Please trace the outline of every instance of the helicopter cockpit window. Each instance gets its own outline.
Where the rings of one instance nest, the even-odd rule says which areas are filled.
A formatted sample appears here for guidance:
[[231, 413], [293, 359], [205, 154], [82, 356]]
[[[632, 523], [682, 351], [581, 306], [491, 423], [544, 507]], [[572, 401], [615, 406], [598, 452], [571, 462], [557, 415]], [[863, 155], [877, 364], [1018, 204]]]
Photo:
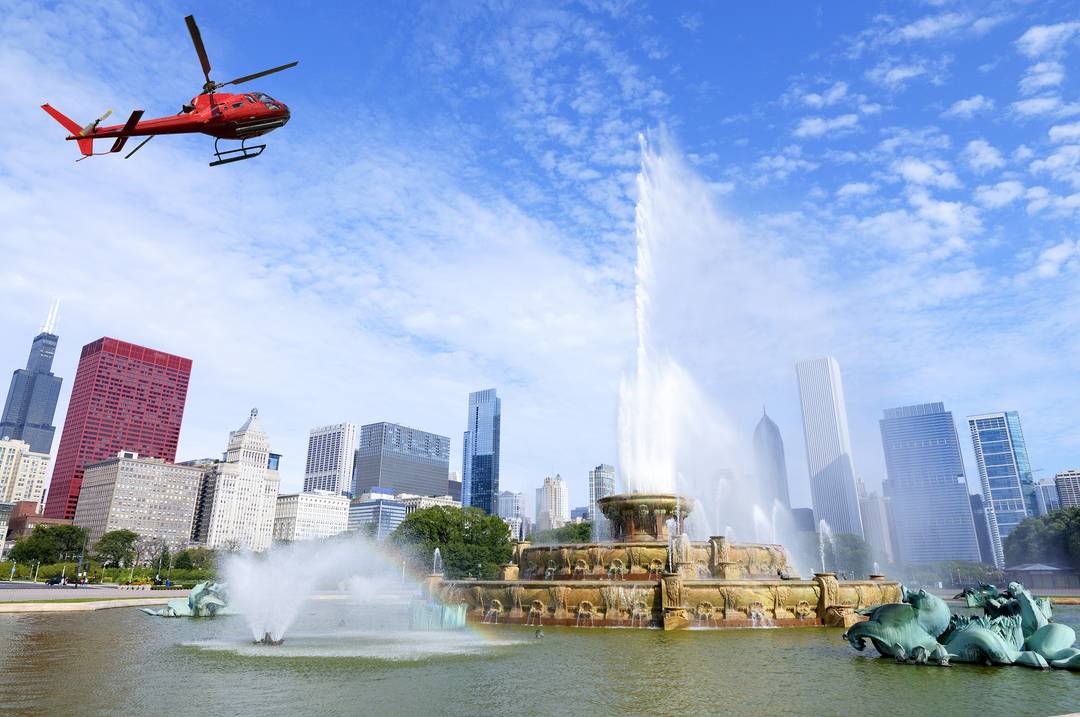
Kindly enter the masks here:
[[282, 105], [266, 94], [261, 92], [251, 92], [251, 96], [262, 102], [267, 109], [272, 110], [278, 110], [282, 109]]

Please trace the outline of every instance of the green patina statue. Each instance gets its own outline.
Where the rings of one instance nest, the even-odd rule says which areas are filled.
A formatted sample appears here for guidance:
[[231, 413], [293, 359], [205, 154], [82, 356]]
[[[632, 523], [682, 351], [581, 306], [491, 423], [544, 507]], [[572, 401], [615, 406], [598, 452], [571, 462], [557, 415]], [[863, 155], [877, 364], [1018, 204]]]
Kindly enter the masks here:
[[985, 615], [974, 617], [951, 615], [944, 600], [922, 590], [915, 592], [902, 588], [902, 603], [885, 604], [861, 613], [869, 618], [852, 626], [843, 636], [858, 650], [864, 650], [866, 640], [870, 640], [881, 655], [895, 658], [899, 662], [922, 664], [932, 661], [947, 666], [950, 661], [1008, 665], [1016, 664], [1042, 668], [1050, 667], [1080, 670], [1080, 649], [1074, 648], [1075, 632], [1071, 627], [1051, 622], [1052, 610], [1049, 600], [1036, 598], [1018, 582], [1011, 582], [1005, 592], [989, 585], [966, 590], [955, 598], [964, 598], [968, 607], [982, 607]]
[[201, 582], [194, 586], [186, 600], [170, 600], [165, 607], [159, 610], [155, 610], [148, 608], [140, 608], [144, 612], [153, 616], [172, 617], [188, 616], [193, 617], [213, 617], [219, 615], [225, 615], [234, 614], [229, 607], [225, 585], [212, 582]]

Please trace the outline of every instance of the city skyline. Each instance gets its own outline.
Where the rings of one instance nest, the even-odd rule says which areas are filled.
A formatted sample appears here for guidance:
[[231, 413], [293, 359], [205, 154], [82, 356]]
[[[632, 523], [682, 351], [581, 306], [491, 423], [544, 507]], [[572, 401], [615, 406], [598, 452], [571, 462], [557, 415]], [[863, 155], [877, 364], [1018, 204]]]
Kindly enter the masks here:
[[[721, 216], [741, 227], [759, 259], [727, 264], [731, 243], [699, 247], [690, 261], [714, 269], [712, 282], [681, 281], [685, 305], [720, 307], [701, 323], [687, 368], [737, 425], [751, 426], [762, 403], [787, 437], [799, 426], [787, 371], [804, 355], [835, 354], [845, 367], [853, 448], [863, 480], [875, 487], [885, 473], [875, 421], [883, 407], [943, 400], [960, 416], [1008, 407], [1024, 414], [1032, 455], [1046, 475], [1072, 467], [1080, 436], [1059, 396], [1079, 388], [1068, 358], [1074, 354], [1077, 256], [1066, 157], [1075, 73], [1032, 73], [1038, 64], [1069, 66], [1077, 49], [1069, 36], [1048, 33], [1073, 15], [1053, 3], [1000, 15], [961, 3], [953, 11], [927, 6], [895, 7], [886, 17], [870, 7], [794, 8], [777, 20], [799, 29], [781, 49], [754, 42], [760, 12], [714, 8], [682, 23], [682, 10], [661, 7], [649, 15], [599, 4], [548, 12], [514, 6], [444, 24], [438, 11], [404, 4], [373, 16], [353, 7], [334, 8], [343, 21], [326, 24], [325, 10], [268, 28], [252, 60], [280, 61], [270, 49], [288, 46], [304, 57], [302, 68], [275, 76], [267, 88], [286, 96], [306, 131], [274, 134], [273, 163], [249, 162], [241, 189], [223, 172], [208, 172], [196, 139], [181, 138], [139, 151], [139, 164], [96, 160], [72, 165], [71, 149], [39, 107], [43, 88], [64, 112], [88, 122], [105, 106], [168, 109], [192, 91], [176, 64], [192, 60], [175, 12], [144, 12], [122, 3], [92, 9], [103, 31], [149, 61], [118, 60], [71, 16], [34, 10], [5, 19], [14, 57], [45, 57], [59, 45], [72, 51], [51, 64], [26, 64], [11, 87], [12, 130], [0, 142], [13, 161], [0, 205], [10, 238], [0, 293], [3, 371], [23, 365], [27, 342], [56, 295], [65, 308], [55, 373], [70, 382], [79, 345], [107, 333], [186, 355], [198, 346], [200, 397], [191, 405], [181, 455], [212, 452], [222, 421], [256, 403], [266, 409], [287, 460], [286, 486], [298, 487], [307, 429], [327, 422], [389, 419], [455, 437], [452, 466], [460, 461], [460, 396], [479, 386], [496, 386], [515, 412], [515, 430], [537, 440], [507, 442], [501, 470], [517, 490], [552, 470], [570, 478], [575, 504], [585, 500], [580, 471], [617, 455], [612, 417], [620, 378], [633, 358], [633, 222], [639, 132], [667, 125], [675, 136], [672, 149], [700, 177]], [[310, 173], [289, 160], [312, 156], [340, 135], [341, 125], [318, 110], [326, 100], [310, 78], [342, 86], [343, 102], [369, 121], [323, 171]], [[221, 30], [244, 20], [237, 8], [193, 3], [222, 63], [239, 65], [240, 39]], [[793, 505], [807, 505], [801, 446], [787, 440]], [[114, 187], [89, 217], [47, 209], [84, 201], [88, 184]], [[176, 220], [176, 206], [209, 206], [229, 201], [244, 232], [206, 212]], [[345, 72], [324, 53], [348, 27], [357, 62]], [[745, 287], [758, 325], [749, 325], [715, 287]], [[523, 31], [553, 38], [549, 51], [528, 59], [511, 39]], [[534, 81], [553, 93], [531, 115], [522, 111]], [[561, 445], [557, 466], [543, 454], [549, 445]], [[821, 75], [803, 73], [812, 57]]]

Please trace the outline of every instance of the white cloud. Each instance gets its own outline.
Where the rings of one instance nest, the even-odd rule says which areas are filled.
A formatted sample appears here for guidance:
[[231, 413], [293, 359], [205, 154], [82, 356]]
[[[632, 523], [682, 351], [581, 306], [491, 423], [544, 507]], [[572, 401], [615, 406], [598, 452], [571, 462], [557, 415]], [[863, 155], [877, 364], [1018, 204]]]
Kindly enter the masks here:
[[871, 81], [882, 86], [891, 91], [902, 91], [912, 79], [923, 79], [935, 85], [943, 84], [946, 74], [946, 69], [953, 59], [948, 55], [944, 55], [939, 58], [932, 60], [924, 58], [916, 58], [906, 61], [901, 61], [888, 56], [864, 74]]
[[1005, 161], [1000, 152], [985, 140], [977, 139], [968, 143], [963, 152], [964, 159], [973, 170], [979, 173], [984, 173], [993, 169], [999, 168], [1005, 165]]
[[842, 185], [835, 193], [838, 199], [843, 200], [868, 195], [874, 193], [877, 189], [876, 185], [864, 182], [852, 182]]
[[1035, 174], [1045, 173], [1060, 181], [1069, 183], [1080, 189], [1080, 144], [1071, 144], [1057, 147], [1052, 153], [1043, 159], [1033, 160], [1029, 166], [1031, 172]]
[[809, 137], [814, 138], [840, 131], [852, 129], [858, 125], [859, 119], [856, 114], [844, 114], [833, 118], [813, 117], [805, 117], [801, 119], [793, 134], [798, 137]]
[[975, 201], [989, 208], [999, 208], [1007, 205], [1024, 196], [1024, 187], [1020, 182], [1013, 180], [1008, 180], [992, 185], [981, 185], [975, 189]]
[[1080, 139], [1080, 122], [1076, 122], [1071, 124], [1057, 125], [1051, 127], [1048, 133], [1050, 139], [1054, 142], [1065, 142]]
[[1027, 208], [1028, 214], [1035, 214], [1045, 210], [1055, 215], [1062, 216], [1068, 216], [1080, 210], [1080, 192], [1069, 195], [1059, 195], [1053, 193], [1041, 186], [1036, 186], [1028, 189], [1025, 193], [1024, 198], [1028, 203]]
[[994, 101], [980, 94], [968, 98], [956, 101], [950, 108], [942, 114], [947, 117], [970, 118], [978, 113], [991, 110], [994, 106]]
[[859, 105], [859, 111], [866, 115], [874, 115], [879, 114], [882, 110], [882, 105], [875, 103], [863, 103]]
[[969, 19], [966, 15], [959, 13], [945, 13], [938, 15], [925, 17], [900, 28], [895, 32], [896, 39], [906, 41], [930, 39], [953, 32], [969, 24]]
[[1059, 276], [1063, 271], [1075, 273], [1080, 270], [1080, 240], [1071, 240], [1067, 239], [1042, 251], [1031, 271], [1036, 276], [1044, 279]]
[[1060, 85], [1064, 81], [1065, 75], [1064, 67], [1061, 63], [1054, 61], [1046, 61], [1034, 64], [1027, 69], [1019, 84], [1021, 93], [1029, 95]]
[[1065, 117], [1080, 114], [1080, 103], [1064, 103], [1057, 95], [1036, 97], [1018, 101], [1011, 104], [1010, 108], [1017, 114], [1023, 117], [1045, 116], [1058, 117]]
[[794, 172], [803, 171], [812, 171], [818, 167], [816, 163], [803, 158], [801, 148], [797, 145], [790, 145], [778, 154], [762, 156], [753, 167], [759, 172], [758, 183], [766, 182], [772, 179], [783, 181]]
[[1060, 52], [1069, 41], [1080, 32], [1080, 22], [1073, 21], [1049, 25], [1040, 25], [1029, 28], [1017, 41], [1017, 49], [1023, 54], [1034, 59]]
[[847, 95], [848, 87], [847, 82], [839, 81], [821, 93], [811, 93], [803, 94], [800, 99], [805, 104], [812, 107], [819, 108], [833, 105], [842, 100]]
[[952, 172], [949, 164], [942, 160], [930, 160], [926, 161], [911, 157], [907, 157], [893, 163], [892, 170], [910, 184], [931, 186], [943, 189], [950, 189], [959, 187], [960, 183], [956, 175]]

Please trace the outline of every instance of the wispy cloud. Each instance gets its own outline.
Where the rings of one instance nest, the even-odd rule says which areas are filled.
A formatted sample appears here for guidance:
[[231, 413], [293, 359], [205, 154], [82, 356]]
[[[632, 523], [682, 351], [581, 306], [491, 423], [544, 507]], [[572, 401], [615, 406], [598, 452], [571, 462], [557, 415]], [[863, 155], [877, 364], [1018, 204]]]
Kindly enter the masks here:
[[984, 139], [977, 139], [968, 143], [964, 149], [963, 156], [968, 165], [979, 174], [1005, 166], [1005, 161], [1000, 152]]
[[802, 118], [793, 132], [796, 137], [816, 138], [842, 131], [855, 129], [859, 122], [859, 117], [855, 114], [845, 114], [830, 118], [818, 117], [806, 117]]
[[892, 170], [910, 184], [931, 186], [943, 189], [953, 189], [960, 186], [960, 181], [952, 171], [947, 161], [934, 159], [924, 161], [913, 157], [907, 157], [893, 163]]
[[1056, 54], [1062, 51], [1080, 32], [1080, 21], [1071, 21], [1048, 25], [1039, 25], [1033, 26], [1023, 33], [1016, 43], [1018, 51], [1029, 58], [1039, 58]]
[[995, 101], [980, 94], [968, 98], [959, 100], [953, 103], [948, 110], [945, 111], [942, 116], [969, 119], [977, 114], [988, 111], [993, 109]]

